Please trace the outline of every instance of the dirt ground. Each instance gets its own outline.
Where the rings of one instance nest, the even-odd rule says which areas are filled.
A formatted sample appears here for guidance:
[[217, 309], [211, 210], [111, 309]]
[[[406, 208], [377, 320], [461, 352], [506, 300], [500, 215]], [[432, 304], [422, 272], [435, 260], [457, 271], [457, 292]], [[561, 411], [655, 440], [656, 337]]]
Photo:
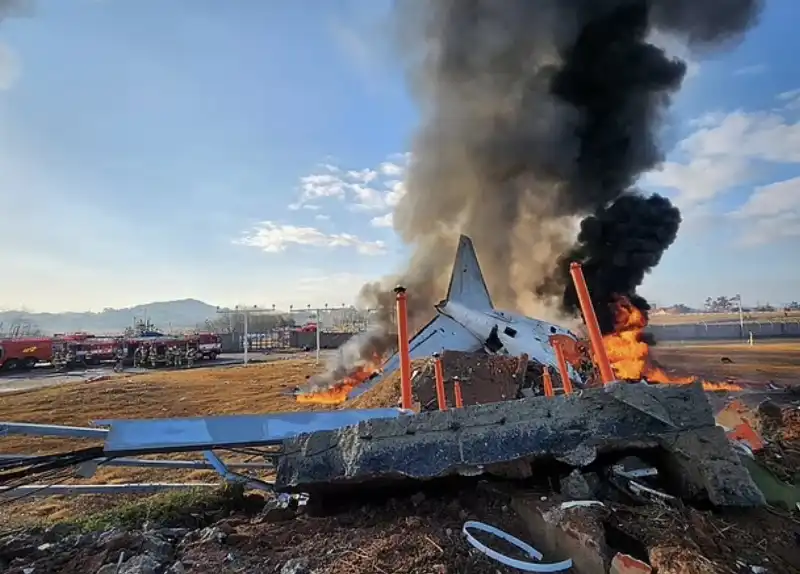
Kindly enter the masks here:
[[[291, 360], [250, 366], [152, 373], [93, 383], [78, 383], [0, 396], [0, 420], [8, 420], [85, 426], [93, 419], [116, 418], [200, 416], [213, 414], [256, 413], [337, 408], [328, 406], [298, 405], [285, 391], [302, 383], [319, 368], [311, 360]], [[320, 572], [362, 572], [400, 571], [429, 572], [495, 572], [499, 569], [481, 569], [474, 556], [462, 547], [451, 557], [465, 511], [471, 516], [489, 514], [487, 521], [515, 532], [514, 519], [490, 505], [467, 511], [452, 501], [404, 511], [409, 504], [398, 504], [389, 521], [378, 511], [363, 508], [328, 518], [305, 518], [282, 525], [242, 526], [248, 534], [241, 543], [258, 555], [253, 545], [266, 548], [283, 560], [302, 551], [314, 554], [315, 545], [324, 544], [330, 565]], [[712, 380], [737, 379], [761, 382], [794, 383], [800, 381], [800, 344], [761, 344], [751, 348], [740, 345], [724, 345], [683, 347], [661, 346], [654, 351], [658, 361], [676, 374], [696, 374]], [[84, 516], [129, 500], [121, 497], [84, 496], [29, 499], [11, 505], [0, 502], [0, 530], [46, 521]], [[216, 477], [207, 471], [162, 471], [146, 469], [110, 468], [100, 470], [92, 482], [166, 481], [216, 481]], [[0, 439], [0, 450], [3, 454], [55, 452], [76, 447], [75, 441], [10, 437]], [[398, 404], [399, 395], [398, 374], [350, 403], [347, 408], [372, 408]], [[233, 571], [220, 565], [231, 549], [222, 547], [197, 558], [198, 567], [192, 572]], [[395, 548], [406, 548], [408, 562], [388, 569], [381, 566]], [[707, 537], [696, 545], [705, 552], [712, 552], [711, 543], [724, 554], [727, 544], [706, 535], [706, 529], [697, 535]], [[731, 518], [722, 518], [712, 526], [730, 535], [745, 528]], [[748, 544], [777, 544], [771, 535]], [[733, 360], [723, 364], [722, 356]], [[441, 562], [443, 569], [432, 569]]]
[[781, 385], [793, 385], [800, 384], [800, 342], [783, 343], [779, 342], [760, 342], [751, 347], [741, 343], [682, 345], [684, 346], [665, 344], [652, 347], [652, 357], [671, 374], [678, 376], [697, 376], [708, 380], [763, 384], [773, 383]]

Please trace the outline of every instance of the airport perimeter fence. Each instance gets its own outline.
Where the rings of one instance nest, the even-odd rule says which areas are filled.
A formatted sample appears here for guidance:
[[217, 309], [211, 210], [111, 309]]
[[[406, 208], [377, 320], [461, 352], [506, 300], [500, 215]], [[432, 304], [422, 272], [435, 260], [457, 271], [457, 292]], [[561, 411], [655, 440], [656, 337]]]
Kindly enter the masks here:
[[[248, 352], [278, 352], [293, 349], [316, 349], [316, 333], [312, 331], [295, 331], [274, 330], [262, 333], [248, 333]], [[334, 349], [344, 344], [356, 332], [337, 332], [321, 331], [320, 336], [320, 349]], [[222, 353], [238, 353], [244, 350], [244, 337], [242, 333], [227, 333], [221, 335]]]
[[739, 322], [723, 323], [698, 323], [667, 325], [650, 325], [647, 330], [652, 333], [658, 341], [722, 340], [734, 340], [749, 339], [751, 332], [754, 339], [763, 339], [800, 338], [800, 319], [795, 320], [767, 321], [745, 321], [742, 326]]

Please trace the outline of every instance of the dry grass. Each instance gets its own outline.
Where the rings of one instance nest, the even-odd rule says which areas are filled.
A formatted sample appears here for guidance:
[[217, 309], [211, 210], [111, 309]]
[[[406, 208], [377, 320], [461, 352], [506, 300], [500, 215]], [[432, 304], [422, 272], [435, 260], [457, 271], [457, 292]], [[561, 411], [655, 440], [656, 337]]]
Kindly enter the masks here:
[[[739, 322], [739, 316], [738, 311], [733, 313], [706, 313], [690, 314], [668, 315], [651, 315], [650, 320], [651, 325], [672, 325], [706, 323], [718, 323]], [[744, 321], [766, 322], [773, 321], [777, 322], [784, 321], [800, 321], [800, 312], [790, 312], [786, 314], [782, 311], [774, 312], [750, 312], [743, 315]]]
[[[284, 391], [302, 383], [318, 369], [311, 360], [284, 360], [245, 367], [205, 368], [137, 375], [92, 383], [74, 383], [30, 391], [0, 395], [0, 420], [86, 426], [93, 420], [112, 418], [159, 418], [297, 411], [314, 409], [323, 410], [333, 408], [324, 406], [299, 405]], [[109, 506], [107, 497], [84, 496], [75, 498], [52, 497], [31, 500], [8, 507], [0, 504], [0, 522], [13, 523], [62, 518], [84, 514]], [[214, 482], [219, 478], [207, 471], [166, 471], [157, 469], [101, 467], [93, 478], [82, 482], [87, 483], [160, 482]], [[4, 454], [46, 454], [80, 447], [91, 446], [92, 442], [55, 438], [13, 436], [0, 439], [0, 451]], [[184, 453], [168, 457], [186, 459], [199, 457]]]
[[[653, 357], [672, 373], [682, 376], [694, 375], [710, 380], [718, 381], [732, 379], [744, 382], [763, 383], [771, 382], [794, 385], [800, 384], [800, 343], [772, 343], [766, 342], [758, 343], [751, 347], [745, 344], [744, 343], [702, 344], [683, 346], [656, 346], [653, 350]], [[730, 359], [732, 363], [722, 362], [723, 357]]]
[[[108, 418], [159, 418], [333, 409], [329, 406], [298, 405], [285, 391], [304, 382], [317, 368], [311, 360], [287, 360], [243, 367], [197, 369], [139, 375], [92, 383], [76, 383], [24, 392], [0, 395], [0, 420], [7, 420], [85, 426], [93, 420]], [[737, 344], [655, 347], [654, 357], [673, 373], [698, 375], [711, 380], [723, 380], [728, 377], [763, 382], [800, 383], [800, 343], [757, 344], [753, 347]], [[72, 498], [52, 497], [29, 500], [9, 506], [0, 504], [0, 524], [10, 525], [80, 516], [121, 503], [125, 498], [115, 497], [85, 496]], [[208, 471], [170, 471], [130, 468], [101, 468], [94, 478], [85, 482], [216, 481], [217, 477]], [[89, 445], [85, 442], [53, 438], [10, 437], [0, 439], [0, 453], [49, 453]], [[396, 405], [399, 398], [398, 374], [348, 404], [347, 408], [372, 408]], [[720, 360], [723, 355], [733, 360], [733, 364], [723, 364]], [[179, 454], [174, 458], [191, 458], [191, 454]]]

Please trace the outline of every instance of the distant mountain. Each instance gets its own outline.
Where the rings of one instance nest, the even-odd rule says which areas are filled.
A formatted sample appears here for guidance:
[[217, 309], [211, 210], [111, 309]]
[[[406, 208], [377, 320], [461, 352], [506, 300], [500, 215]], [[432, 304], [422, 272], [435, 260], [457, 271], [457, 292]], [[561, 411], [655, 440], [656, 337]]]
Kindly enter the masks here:
[[23, 311], [8, 311], [0, 312], [0, 333], [7, 333], [16, 325], [26, 328], [41, 330], [44, 334], [65, 333], [83, 331], [99, 334], [121, 333], [127, 326], [132, 326], [135, 320], [142, 320], [146, 318], [159, 329], [164, 331], [188, 329], [203, 325], [207, 319], [214, 320], [219, 317], [216, 313], [216, 307], [195, 299], [174, 300], [176, 301], [157, 302], [120, 309], [105, 309], [101, 312], [31, 313]]

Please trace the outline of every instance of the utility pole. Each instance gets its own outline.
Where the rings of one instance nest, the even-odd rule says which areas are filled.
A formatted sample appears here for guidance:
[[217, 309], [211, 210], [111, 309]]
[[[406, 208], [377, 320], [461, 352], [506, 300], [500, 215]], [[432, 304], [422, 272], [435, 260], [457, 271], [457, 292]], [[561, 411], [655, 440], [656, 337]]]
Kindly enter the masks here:
[[742, 299], [741, 294], [737, 294], [736, 297], [738, 301], [739, 309], [738, 307], [739, 313], [740, 331], [740, 335], [743, 340], [745, 335], [744, 327], [743, 314]]
[[322, 325], [321, 314], [322, 311], [328, 311], [328, 304], [325, 302], [324, 307], [312, 308], [310, 304], [308, 304], [305, 310], [299, 309], [294, 309], [293, 305], [290, 306], [290, 313], [300, 313], [304, 312], [309, 313], [314, 313], [316, 318], [316, 353], [315, 357], [316, 364], [319, 364], [320, 359], [321, 341], [321, 329]]
[[243, 317], [244, 328], [243, 339], [243, 360], [245, 365], [248, 364], [249, 357], [248, 322], [249, 315], [254, 314], [259, 314], [269, 312], [267, 309], [262, 309], [255, 305], [251, 307], [241, 307], [237, 305], [232, 309], [220, 309], [218, 306], [216, 313], [230, 316], [233, 315], [242, 315]]

